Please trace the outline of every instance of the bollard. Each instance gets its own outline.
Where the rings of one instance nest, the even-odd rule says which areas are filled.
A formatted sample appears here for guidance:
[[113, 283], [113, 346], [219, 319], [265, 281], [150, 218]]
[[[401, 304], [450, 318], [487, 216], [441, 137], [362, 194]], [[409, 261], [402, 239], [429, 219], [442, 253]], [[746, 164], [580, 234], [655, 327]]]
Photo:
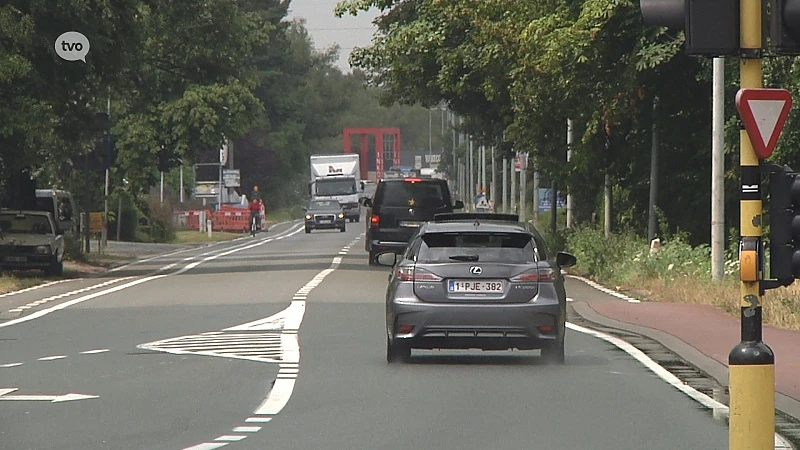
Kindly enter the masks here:
[[211, 220], [207, 220], [206, 225], [208, 239], [212, 237], [212, 225]]

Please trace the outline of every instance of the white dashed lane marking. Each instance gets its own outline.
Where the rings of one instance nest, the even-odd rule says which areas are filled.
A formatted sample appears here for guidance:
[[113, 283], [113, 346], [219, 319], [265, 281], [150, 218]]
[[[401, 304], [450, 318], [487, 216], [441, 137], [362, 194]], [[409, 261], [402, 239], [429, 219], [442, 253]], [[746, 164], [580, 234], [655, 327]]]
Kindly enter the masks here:
[[[337, 269], [342, 261], [342, 256], [338, 256], [333, 259], [330, 267], [320, 272], [293, 295], [290, 305], [282, 311], [269, 317], [225, 329], [221, 332], [208, 332], [197, 335], [170, 339], [140, 345], [139, 348], [161, 351], [170, 353], [197, 354], [252, 360], [262, 362], [280, 362], [278, 373], [269, 394], [251, 416], [246, 419], [245, 423], [267, 423], [286, 406], [292, 394], [300, 369], [300, 351], [298, 339], [298, 332], [305, 313], [305, 301], [310, 293], [331, 273]], [[206, 450], [215, 449], [230, 442], [236, 442], [246, 439], [247, 435], [221, 435], [212, 442], [205, 442], [183, 450]], [[237, 426], [232, 429], [232, 433], [255, 433], [261, 430], [261, 426]], [[362, 238], [363, 234], [349, 244], [338, 253], [343, 256]], [[268, 350], [255, 344], [257, 341], [262, 343], [270, 341], [270, 346]], [[231, 347], [230, 341], [239, 339], [241, 346]], [[226, 336], [235, 336], [231, 340]], [[270, 340], [277, 338], [277, 342]]]

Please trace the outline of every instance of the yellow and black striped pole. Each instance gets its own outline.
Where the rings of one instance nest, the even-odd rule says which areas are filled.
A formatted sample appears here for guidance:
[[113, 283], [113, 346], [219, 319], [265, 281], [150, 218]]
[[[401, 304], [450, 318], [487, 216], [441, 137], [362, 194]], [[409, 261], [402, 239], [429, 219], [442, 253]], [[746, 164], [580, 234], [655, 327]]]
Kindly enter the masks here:
[[[730, 397], [729, 450], [764, 450], [774, 448], [774, 353], [762, 340], [762, 292], [760, 282], [763, 278], [762, 257], [762, 212], [760, 164], [746, 131], [740, 130], [740, 141], [741, 196], [740, 205], [740, 264], [741, 342], [729, 353], [729, 387]], [[741, 88], [762, 88], [761, 46], [762, 42], [762, 21], [761, 0], [740, 0], [740, 82]]]

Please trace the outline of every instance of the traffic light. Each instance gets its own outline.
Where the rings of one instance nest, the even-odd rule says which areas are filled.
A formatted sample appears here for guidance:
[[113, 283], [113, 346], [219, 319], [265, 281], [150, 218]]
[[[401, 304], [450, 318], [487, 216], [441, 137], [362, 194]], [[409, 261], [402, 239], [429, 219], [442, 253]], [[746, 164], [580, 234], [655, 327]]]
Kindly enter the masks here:
[[790, 167], [764, 163], [763, 168], [769, 172], [769, 217], [770, 279], [777, 280], [779, 286], [787, 286], [793, 283], [796, 278], [800, 278], [800, 173], [794, 173]]
[[770, 46], [775, 53], [790, 55], [800, 54], [800, 0], [768, 0], [767, 4], [768, 8], [767, 13], [769, 17], [770, 42]]
[[[686, 53], [690, 55], [703, 56], [739, 56], [740, 45], [739, 38], [740, 21], [739, 8], [739, 1], [733, 0], [640, 0], [640, 7], [645, 25], [663, 26], [677, 30], [684, 30], [686, 38]], [[800, 1], [800, 0], [770, 0], [774, 1]]]

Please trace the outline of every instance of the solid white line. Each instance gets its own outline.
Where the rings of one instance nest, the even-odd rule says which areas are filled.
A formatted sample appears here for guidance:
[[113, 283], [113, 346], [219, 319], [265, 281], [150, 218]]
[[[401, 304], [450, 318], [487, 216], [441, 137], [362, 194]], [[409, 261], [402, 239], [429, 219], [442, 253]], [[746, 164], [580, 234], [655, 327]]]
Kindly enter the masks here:
[[253, 413], [257, 415], [274, 415], [279, 413], [285, 406], [287, 404], [295, 386], [296, 380], [292, 379], [276, 379], [268, 397], [264, 401]]
[[212, 450], [220, 448], [225, 446], [229, 444], [227, 443], [204, 443], [193, 446], [185, 448], [184, 450]]
[[0, 328], [9, 326], [32, 320], [79, 303], [121, 290], [166, 276], [167, 275], [156, 275], [135, 280], [131, 282], [74, 299], [54, 306], [46, 309], [40, 310], [32, 314], [2, 323], [0, 323]]
[[270, 422], [273, 418], [265, 417], [250, 417], [245, 420], [245, 422], [250, 423], [266, 423]]
[[282, 361], [290, 363], [299, 363], [300, 351], [298, 340], [298, 336], [293, 334], [281, 334], [281, 341]]
[[715, 416], [720, 413], [727, 413], [728, 407], [720, 402], [698, 391], [687, 384], [684, 384], [680, 379], [646, 355], [646, 354], [631, 344], [619, 338], [588, 328], [571, 323], [565, 324], [569, 329], [595, 337], [610, 343], [627, 353], [650, 370], [656, 375], [663, 380], [707, 408], [712, 410]]
[[224, 435], [215, 439], [215, 441], [237, 442], [246, 439], [247, 435]]
[[236, 427], [231, 430], [235, 433], [254, 433], [260, 431], [262, 427], [256, 426], [238, 426], [240, 427]]
[[[631, 344], [619, 338], [599, 331], [584, 327], [568, 322], [566, 325], [569, 329], [595, 337], [610, 343], [627, 353], [650, 370], [661, 379], [699, 403], [712, 411], [712, 415], [716, 418], [729, 418], [729, 407], [688, 385], [683, 383], [679, 378], [657, 363], [643, 352]], [[787, 442], [780, 434], [775, 433], [774, 440], [774, 449], [793, 449], [792, 445]]]
[[111, 351], [108, 349], [99, 349], [95, 350], [91, 350], [82, 352], [79, 353], [82, 354], [96, 354]]
[[8, 368], [20, 366], [24, 364], [25, 363], [10, 363], [6, 364], [0, 365], [0, 368]]
[[605, 287], [589, 279], [582, 277], [574, 275], [568, 275], [568, 277], [580, 280], [592, 287], [605, 293], [620, 299], [625, 300], [631, 303], [641, 303], [641, 301], [637, 299], [628, 296], [615, 291], [611, 289]]
[[38, 358], [39, 361], [48, 361], [62, 359], [67, 358], [67, 356], [65, 355], [56, 355], [58, 356], [53, 356]]

